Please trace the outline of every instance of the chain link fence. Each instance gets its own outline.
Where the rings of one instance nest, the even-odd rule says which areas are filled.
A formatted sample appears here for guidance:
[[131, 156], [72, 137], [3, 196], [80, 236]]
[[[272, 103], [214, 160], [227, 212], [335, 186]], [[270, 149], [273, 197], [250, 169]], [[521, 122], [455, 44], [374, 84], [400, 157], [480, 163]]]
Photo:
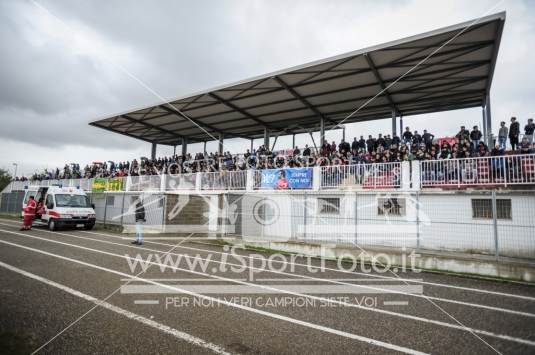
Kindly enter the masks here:
[[[244, 240], [343, 244], [363, 248], [415, 249], [436, 252], [455, 252], [530, 259], [535, 259], [535, 191], [495, 191], [474, 190], [470, 191], [387, 192], [367, 191], [306, 191], [257, 191], [253, 193], [237, 192], [217, 193], [205, 196], [198, 194], [170, 195], [160, 192], [122, 192], [92, 193], [88, 194], [95, 207], [97, 222], [105, 224], [130, 226], [134, 224], [135, 201], [141, 196], [146, 210], [146, 226], [158, 231], [165, 231], [165, 225], [176, 219], [183, 224], [196, 224], [209, 223], [206, 229], [221, 234], [242, 236]], [[0, 213], [21, 213], [24, 190], [0, 194]], [[175, 207], [192, 198], [207, 200], [196, 202], [181, 212]], [[178, 211], [175, 217], [171, 218], [165, 214], [174, 210]]]
[[402, 248], [434, 252], [455, 252], [496, 256], [535, 259], [535, 220], [532, 215], [535, 208], [535, 192], [498, 192], [494, 191], [436, 192], [384, 193], [363, 192], [346, 192], [286, 193], [268, 192], [252, 194], [226, 193], [224, 206], [231, 214], [225, 213], [226, 233], [239, 235], [246, 241], [280, 241], [314, 243], [332, 243], [350, 245], [360, 248]]

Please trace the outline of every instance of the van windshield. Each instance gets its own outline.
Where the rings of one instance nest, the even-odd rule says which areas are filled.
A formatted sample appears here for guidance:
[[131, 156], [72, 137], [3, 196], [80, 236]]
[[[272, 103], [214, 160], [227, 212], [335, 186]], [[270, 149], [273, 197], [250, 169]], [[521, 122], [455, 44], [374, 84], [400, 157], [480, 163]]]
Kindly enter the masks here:
[[87, 196], [81, 195], [56, 194], [58, 195], [55, 195], [56, 201], [56, 205], [59, 207], [91, 207], [88, 199]]

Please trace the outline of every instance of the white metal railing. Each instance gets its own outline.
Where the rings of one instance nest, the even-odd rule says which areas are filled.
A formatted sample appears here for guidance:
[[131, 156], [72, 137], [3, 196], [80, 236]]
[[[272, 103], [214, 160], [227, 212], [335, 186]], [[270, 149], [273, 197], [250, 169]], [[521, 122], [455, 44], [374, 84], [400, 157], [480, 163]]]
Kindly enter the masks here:
[[223, 170], [218, 172], [211, 172], [201, 173], [201, 190], [245, 190], [247, 183], [247, 170], [237, 171], [227, 171]]
[[440, 160], [422, 161], [421, 166], [420, 177], [421, 187], [490, 186], [524, 185], [535, 184], [535, 154], [525, 154], [521, 155], [514, 155], [458, 159]]
[[[535, 185], [535, 154], [424, 161], [419, 162], [420, 173], [403, 171], [403, 182], [407, 178], [419, 187], [462, 187], [466, 186], [483, 187], [518, 185]], [[159, 175], [132, 176], [121, 178], [106, 179], [108, 191], [134, 191], [215, 190], [241, 190], [261, 188], [262, 170], [244, 171], [229, 171]], [[318, 173], [313, 175], [315, 189], [341, 189], [349, 187], [359, 187], [367, 189], [385, 189], [400, 188], [402, 179], [401, 162], [383, 163], [328, 166], [314, 168]], [[89, 179], [73, 179], [30, 181], [13, 181], [2, 192], [20, 191], [30, 185], [48, 186], [57, 185], [81, 188], [91, 192], [95, 178]], [[419, 183], [415, 182], [419, 176]]]
[[197, 174], [195, 173], [183, 173], [185, 174], [180, 174], [166, 175], [165, 179], [166, 183], [163, 189], [165, 191], [182, 190], [196, 190]]
[[389, 188], [398, 188], [401, 184], [401, 162], [395, 162], [391, 163], [360, 164], [350, 165], [325, 166], [321, 168], [321, 189], [331, 189], [347, 187], [359, 187], [372, 189]]

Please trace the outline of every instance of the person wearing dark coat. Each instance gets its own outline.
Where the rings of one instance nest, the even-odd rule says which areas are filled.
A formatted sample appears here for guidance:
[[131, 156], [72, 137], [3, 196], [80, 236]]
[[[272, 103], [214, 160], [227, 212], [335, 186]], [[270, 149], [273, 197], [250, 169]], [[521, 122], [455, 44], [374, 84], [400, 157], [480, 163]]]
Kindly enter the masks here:
[[138, 199], [136, 203], [135, 215], [136, 229], [136, 240], [131, 243], [134, 244], [141, 245], [143, 244], [143, 240], [141, 224], [146, 221], [145, 218], [145, 209], [143, 205], [142, 199]]
[[515, 150], [515, 148], [518, 148], [519, 142], [520, 126], [518, 122], [516, 121], [516, 117], [512, 117], [511, 120], [511, 124], [509, 128], [509, 137], [512, 150]]

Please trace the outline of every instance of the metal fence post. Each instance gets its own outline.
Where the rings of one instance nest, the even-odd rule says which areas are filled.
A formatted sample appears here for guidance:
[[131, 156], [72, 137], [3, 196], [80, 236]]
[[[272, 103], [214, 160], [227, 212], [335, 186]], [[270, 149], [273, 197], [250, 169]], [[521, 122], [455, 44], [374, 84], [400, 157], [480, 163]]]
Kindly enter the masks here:
[[499, 251], [498, 236], [497, 215], [497, 209], [496, 192], [494, 189], [492, 192], [492, 204], [493, 224], [493, 236], [494, 238], [495, 256], [497, 260], [499, 257]]
[[355, 199], [354, 208], [355, 209], [354, 214], [355, 233], [354, 241], [355, 245], [358, 245], [358, 194], [356, 191], [354, 195]]
[[460, 161], [459, 159], [456, 159], [457, 167], [457, 177], [458, 187], [462, 186], [461, 185], [461, 176]]
[[502, 159], [502, 164], [500, 164], [500, 170], [502, 170], [503, 177], [504, 181], [504, 186], [507, 187], [507, 175], [506, 162], [505, 157], [500, 157], [501, 161]]
[[165, 220], [167, 205], [166, 200], [167, 198], [165, 192], [164, 194], [163, 192], [161, 197], [163, 202], [162, 207], [162, 231], [164, 234], [165, 230], [166, 224], [166, 218]]
[[419, 192], [416, 192], [416, 246], [418, 253], [420, 249], [420, 218], [419, 213], [420, 215], [420, 205]]
[[307, 236], [307, 194], [304, 195], [303, 212], [303, 238], [306, 242]]
[[125, 192], [122, 192], [122, 196], [123, 198], [122, 197], [121, 211], [120, 224], [122, 227], [123, 223], [124, 212], [125, 194], [126, 196]]
[[104, 194], [104, 213], [103, 222], [104, 226], [106, 226], [107, 210], [107, 196], [108, 195]]

